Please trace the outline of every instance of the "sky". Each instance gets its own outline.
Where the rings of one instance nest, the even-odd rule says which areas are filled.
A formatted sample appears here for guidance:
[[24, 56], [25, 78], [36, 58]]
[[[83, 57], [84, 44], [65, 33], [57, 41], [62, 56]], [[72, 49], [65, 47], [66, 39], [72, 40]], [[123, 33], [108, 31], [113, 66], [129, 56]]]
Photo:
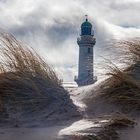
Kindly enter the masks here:
[[135, 37], [140, 37], [140, 0], [0, 0], [0, 29], [13, 34], [16, 38], [32, 47], [51, 64], [53, 65], [57, 72], [59, 77], [65, 81], [69, 82], [73, 81], [75, 75], [77, 75], [78, 67], [78, 46], [76, 42], [79, 36], [80, 32], [80, 25], [85, 19], [84, 15], [88, 14], [89, 21], [93, 24], [93, 28], [95, 33], [96, 40], [96, 44], [94, 48], [95, 60], [95, 72], [98, 76], [102, 73], [102, 69], [97, 66], [98, 63], [102, 64], [100, 57], [105, 57], [106, 56], [111, 59], [113, 54], [107, 47], [107, 42], [113, 39], [119, 39]]

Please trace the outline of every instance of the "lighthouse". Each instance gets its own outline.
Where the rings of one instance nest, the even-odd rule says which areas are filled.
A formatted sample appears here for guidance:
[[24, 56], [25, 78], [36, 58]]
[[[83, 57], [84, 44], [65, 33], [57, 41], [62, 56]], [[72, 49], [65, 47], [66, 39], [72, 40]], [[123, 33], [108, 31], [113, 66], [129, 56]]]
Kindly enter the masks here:
[[96, 40], [94, 36], [94, 31], [92, 29], [92, 25], [88, 20], [88, 18], [86, 14], [86, 18], [84, 22], [82, 23], [81, 28], [81, 33], [79, 38], [78, 36], [77, 43], [79, 46], [79, 56], [78, 73], [78, 78], [76, 75], [75, 80], [77, 82], [78, 86], [82, 86], [92, 84], [96, 82], [98, 77], [94, 76], [94, 46], [96, 42]]

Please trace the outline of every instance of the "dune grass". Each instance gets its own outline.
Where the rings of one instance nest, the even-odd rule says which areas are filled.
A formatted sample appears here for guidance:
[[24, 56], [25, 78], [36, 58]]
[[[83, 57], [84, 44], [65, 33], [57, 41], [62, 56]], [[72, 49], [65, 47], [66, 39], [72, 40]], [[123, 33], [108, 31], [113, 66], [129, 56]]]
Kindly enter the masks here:
[[107, 122], [107, 125], [105, 127], [115, 128], [118, 129], [126, 127], [130, 127], [136, 124], [135, 121], [130, 118], [126, 116], [122, 116], [116, 115], [116, 116], [112, 118], [109, 122], [108, 124]]
[[110, 140], [108, 139], [113, 140], [117, 140], [121, 139], [119, 137], [118, 130], [120, 131], [122, 129], [129, 128], [127, 127], [132, 127], [136, 124], [133, 119], [126, 117], [128, 116], [116, 116], [112, 118], [103, 128], [98, 134], [98, 139], [96, 140]]
[[80, 140], [117, 140], [121, 139], [119, 137], [118, 131], [120, 131], [120, 130], [125, 128], [132, 127], [136, 124], [135, 121], [130, 118], [129, 118], [125, 116], [118, 116], [114, 117], [111, 119], [110, 120], [106, 125], [101, 128], [101, 132], [100, 130], [99, 132], [84, 136], [81, 136], [77, 137], [77, 140], [79, 139]]
[[140, 108], [140, 40], [133, 39], [128, 41], [117, 42], [118, 47], [123, 47], [124, 50], [125, 48], [125, 56], [118, 56], [121, 57], [125, 57], [123, 58], [128, 60], [126, 61], [129, 62], [129, 61], [131, 62], [126, 64], [129, 65], [126, 69], [121, 69], [119, 68], [114, 64], [110, 62], [108, 65], [109, 70], [110, 71], [106, 74], [112, 77], [108, 79], [108, 87], [102, 92], [106, 93], [104, 95], [108, 101], [112, 101], [111, 102], [123, 105], [126, 105], [123, 107], [128, 107], [130, 110], [130, 108], [134, 110], [137, 109], [139, 110]]
[[5, 111], [5, 105], [11, 103], [19, 105], [37, 102], [45, 100], [47, 100], [47, 95], [50, 91], [51, 90], [56, 90], [60, 88], [61, 87], [61, 83], [56, 74], [53, 68], [53, 67], [46, 63], [44, 59], [38, 55], [36, 51], [35, 50], [24, 45], [15, 39], [15, 37], [11, 35], [7, 34], [1, 34], [0, 39], [1, 44], [0, 53], [0, 112]]

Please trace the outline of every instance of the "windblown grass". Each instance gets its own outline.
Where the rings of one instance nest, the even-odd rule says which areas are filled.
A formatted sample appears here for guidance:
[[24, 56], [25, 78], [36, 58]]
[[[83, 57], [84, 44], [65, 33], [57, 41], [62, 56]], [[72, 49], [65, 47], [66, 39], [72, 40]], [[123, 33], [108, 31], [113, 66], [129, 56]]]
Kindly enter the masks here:
[[133, 119], [132, 121], [132, 119], [125, 116], [116, 116], [110, 120], [108, 124], [107, 122], [107, 125], [104, 127], [108, 127], [120, 129], [120, 128], [129, 127], [130, 125], [130, 127], [136, 124], [134, 121]]
[[131, 66], [130, 64], [126, 69], [123, 70], [119, 68], [114, 64], [110, 62], [109, 66], [108, 64], [109, 72], [106, 74], [112, 77], [110, 78], [109, 79], [108, 89], [107, 87], [106, 91], [104, 91], [106, 99], [114, 103], [119, 103], [117, 104], [126, 105], [123, 107], [128, 107], [130, 110], [130, 108], [134, 110], [136, 109], [140, 109], [140, 40], [136, 39], [138, 40], [133, 39], [135, 40], [125, 41], [124, 41], [116, 43], [119, 47], [123, 47], [123, 50], [125, 47], [125, 57], [123, 56], [118, 56], [128, 60], [127, 62], [131, 61], [130, 62]]
[[81, 136], [77, 137], [77, 140], [79, 139], [80, 140], [117, 140], [121, 139], [119, 137], [118, 131], [120, 131], [120, 130], [125, 128], [132, 127], [136, 124], [132, 119], [125, 116], [116, 116], [116, 117], [111, 119], [104, 127], [103, 125], [103, 129], [102, 127], [100, 132], [99, 130], [99, 132], [84, 136]]
[[120, 139], [119, 136], [118, 132], [116, 131], [130, 127], [133, 127], [136, 123], [132, 119], [125, 116], [116, 116], [116, 117], [111, 119], [103, 128], [98, 134], [98, 139], [101, 140], [110, 140], [108, 139], [113, 140], [118, 140]]
[[56, 74], [52, 66], [51, 66], [45, 62], [43, 58], [42, 58], [37, 54], [35, 50], [29, 48], [16, 40], [12, 35], [2, 34], [1, 35], [0, 39], [1, 43], [0, 45], [4, 46], [0, 48], [0, 97], [0, 109], [1, 111], [5, 111], [5, 106], [10, 103], [19, 105], [24, 104], [25, 104], [43, 101], [43, 100], [47, 100], [47, 94], [51, 91], [59, 90], [60, 86], [61, 88], [61, 83]]

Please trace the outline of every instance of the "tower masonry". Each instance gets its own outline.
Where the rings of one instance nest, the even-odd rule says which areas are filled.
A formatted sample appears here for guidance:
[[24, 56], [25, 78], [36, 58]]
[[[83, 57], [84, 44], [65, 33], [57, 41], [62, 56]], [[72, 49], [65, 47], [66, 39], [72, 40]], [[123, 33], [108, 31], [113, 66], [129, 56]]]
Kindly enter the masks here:
[[92, 25], [88, 20], [87, 15], [86, 18], [85, 22], [82, 23], [81, 28], [81, 34], [79, 38], [78, 37], [77, 42], [79, 46], [79, 56], [78, 73], [78, 77], [75, 77], [75, 81], [77, 82], [78, 86], [82, 86], [92, 84], [97, 81], [97, 77], [95, 76], [94, 75], [94, 46], [96, 42], [96, 40], [94, 36], [94, 33], [92, 29]]

